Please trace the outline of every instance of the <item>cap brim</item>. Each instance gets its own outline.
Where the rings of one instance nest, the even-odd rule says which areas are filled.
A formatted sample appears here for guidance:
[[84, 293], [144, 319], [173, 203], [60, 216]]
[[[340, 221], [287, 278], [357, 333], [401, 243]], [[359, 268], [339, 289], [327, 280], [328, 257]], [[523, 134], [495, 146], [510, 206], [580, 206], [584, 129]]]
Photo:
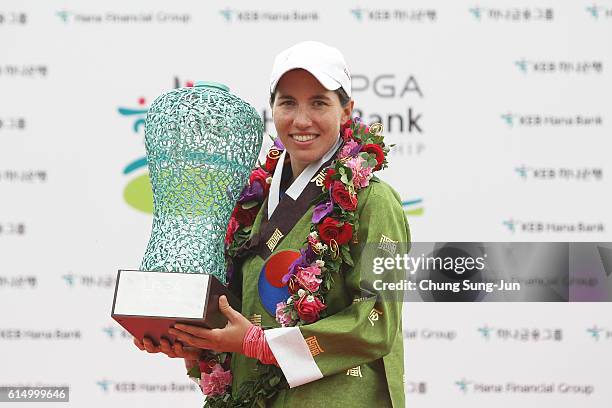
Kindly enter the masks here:
[[292, 65], [284, 68], [277, 76], [275, 81], [270, 84], [270, 92], [271, 94], [275, 92], [275, 89], [278, 83], [284, 74], [292, 70], [297, 69], [303, 69], [307, 71], [311, 74], [322, 84], [325, 89], [332, 91], [341, 88], [341, 84], [332, 78], [328, 75], [304, 64], [300, 64], [298, 65]]

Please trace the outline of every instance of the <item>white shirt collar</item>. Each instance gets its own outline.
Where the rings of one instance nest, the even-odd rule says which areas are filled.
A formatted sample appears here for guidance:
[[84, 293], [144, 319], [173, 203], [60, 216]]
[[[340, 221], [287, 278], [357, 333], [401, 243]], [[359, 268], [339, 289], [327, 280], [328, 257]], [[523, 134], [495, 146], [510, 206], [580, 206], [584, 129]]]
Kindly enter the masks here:
[[[335, 143], [329, 151], [325, 153], [321, 159], [308, 165], [285, 192], [290, 197], [295, 201], [301, 194], [311, 179], [324, 163], [332, 157], [342, 143], [342, 138], [338, 137]], [[283, 167], [284, 160], [286, 156], [286, 149], [280, 156], [273, 176], [268, 199], [268, 219], [270, 219], [280, 200], [280, 185], [282, 177]]]

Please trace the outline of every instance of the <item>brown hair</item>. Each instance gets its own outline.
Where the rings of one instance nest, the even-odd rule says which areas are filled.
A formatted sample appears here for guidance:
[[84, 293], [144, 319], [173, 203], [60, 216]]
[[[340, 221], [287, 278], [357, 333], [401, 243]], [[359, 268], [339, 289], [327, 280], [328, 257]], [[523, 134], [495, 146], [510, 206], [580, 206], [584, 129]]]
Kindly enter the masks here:
[[[350, 102], [351, 98], [350, 98], [342, 87], [339, 88], [333, 91], [338, 96], [341, 106], [344, 107]], [[273, 103], [274, 104], [276, 92], [270, 94], [270, 96], [269, 103], [272, 108]]]

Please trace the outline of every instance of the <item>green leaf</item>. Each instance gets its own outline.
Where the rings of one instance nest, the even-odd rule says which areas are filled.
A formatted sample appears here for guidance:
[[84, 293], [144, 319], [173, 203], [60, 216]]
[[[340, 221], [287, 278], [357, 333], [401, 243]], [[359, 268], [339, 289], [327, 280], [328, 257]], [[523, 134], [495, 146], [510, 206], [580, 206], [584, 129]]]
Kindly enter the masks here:
[[343, 259], [346, 264], [352, 267], [354, 266], [354, 263], [350, 254], [350, 251], [347, 245], [343, 245], [340, 247], [340, 251]]
[[259, 202], [255, 201], [251, 201], [246, 203], [241, 204], [241, 207], [246, 210], [250, 209], [259, 205]]
[[191, 377], [199, 379], [201, 378], [201, 374], [200, 370], [199, 365], [195, 365], [195, 366], [188, 370], [188, 376]]

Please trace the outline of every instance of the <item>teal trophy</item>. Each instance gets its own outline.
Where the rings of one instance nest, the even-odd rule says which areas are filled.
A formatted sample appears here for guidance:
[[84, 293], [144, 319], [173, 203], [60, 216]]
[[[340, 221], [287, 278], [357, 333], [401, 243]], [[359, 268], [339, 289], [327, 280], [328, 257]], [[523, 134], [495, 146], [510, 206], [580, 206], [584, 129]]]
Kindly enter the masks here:
[[194, 87], [176, 89], [157, 98], [149, 109], [145, 125], [145, 145], [154, 201], [154, 211], [151, 235], [140, 270], [212, 274], [225, 284], [224, 239], [228, 223], [233, 209], [255, 164], [262, 144], [263, 122], [253, 107], [231, 93], [225, 85], [208, 82], [197, 82]]
[[179, 321], [211, 327], [221, 327], [225, 324], [217, 309], [219, 295], [227, 292], [223, 285], [227, 283], [224, 253], [224, 240], [230, 216], [256, 162], [262, 144], [263, 122], [253, 107], [230, 92], [225, 85], [209, 82], [197, 82], [194, 87], [176, 89], [159, 96], [152, 104], [145, 120], [145, 144], [154, 205], [152, 231], [139, 271], [118, 271], [112, 317], [136, 337], [158, 338], [166, 333], [169, 326]]

